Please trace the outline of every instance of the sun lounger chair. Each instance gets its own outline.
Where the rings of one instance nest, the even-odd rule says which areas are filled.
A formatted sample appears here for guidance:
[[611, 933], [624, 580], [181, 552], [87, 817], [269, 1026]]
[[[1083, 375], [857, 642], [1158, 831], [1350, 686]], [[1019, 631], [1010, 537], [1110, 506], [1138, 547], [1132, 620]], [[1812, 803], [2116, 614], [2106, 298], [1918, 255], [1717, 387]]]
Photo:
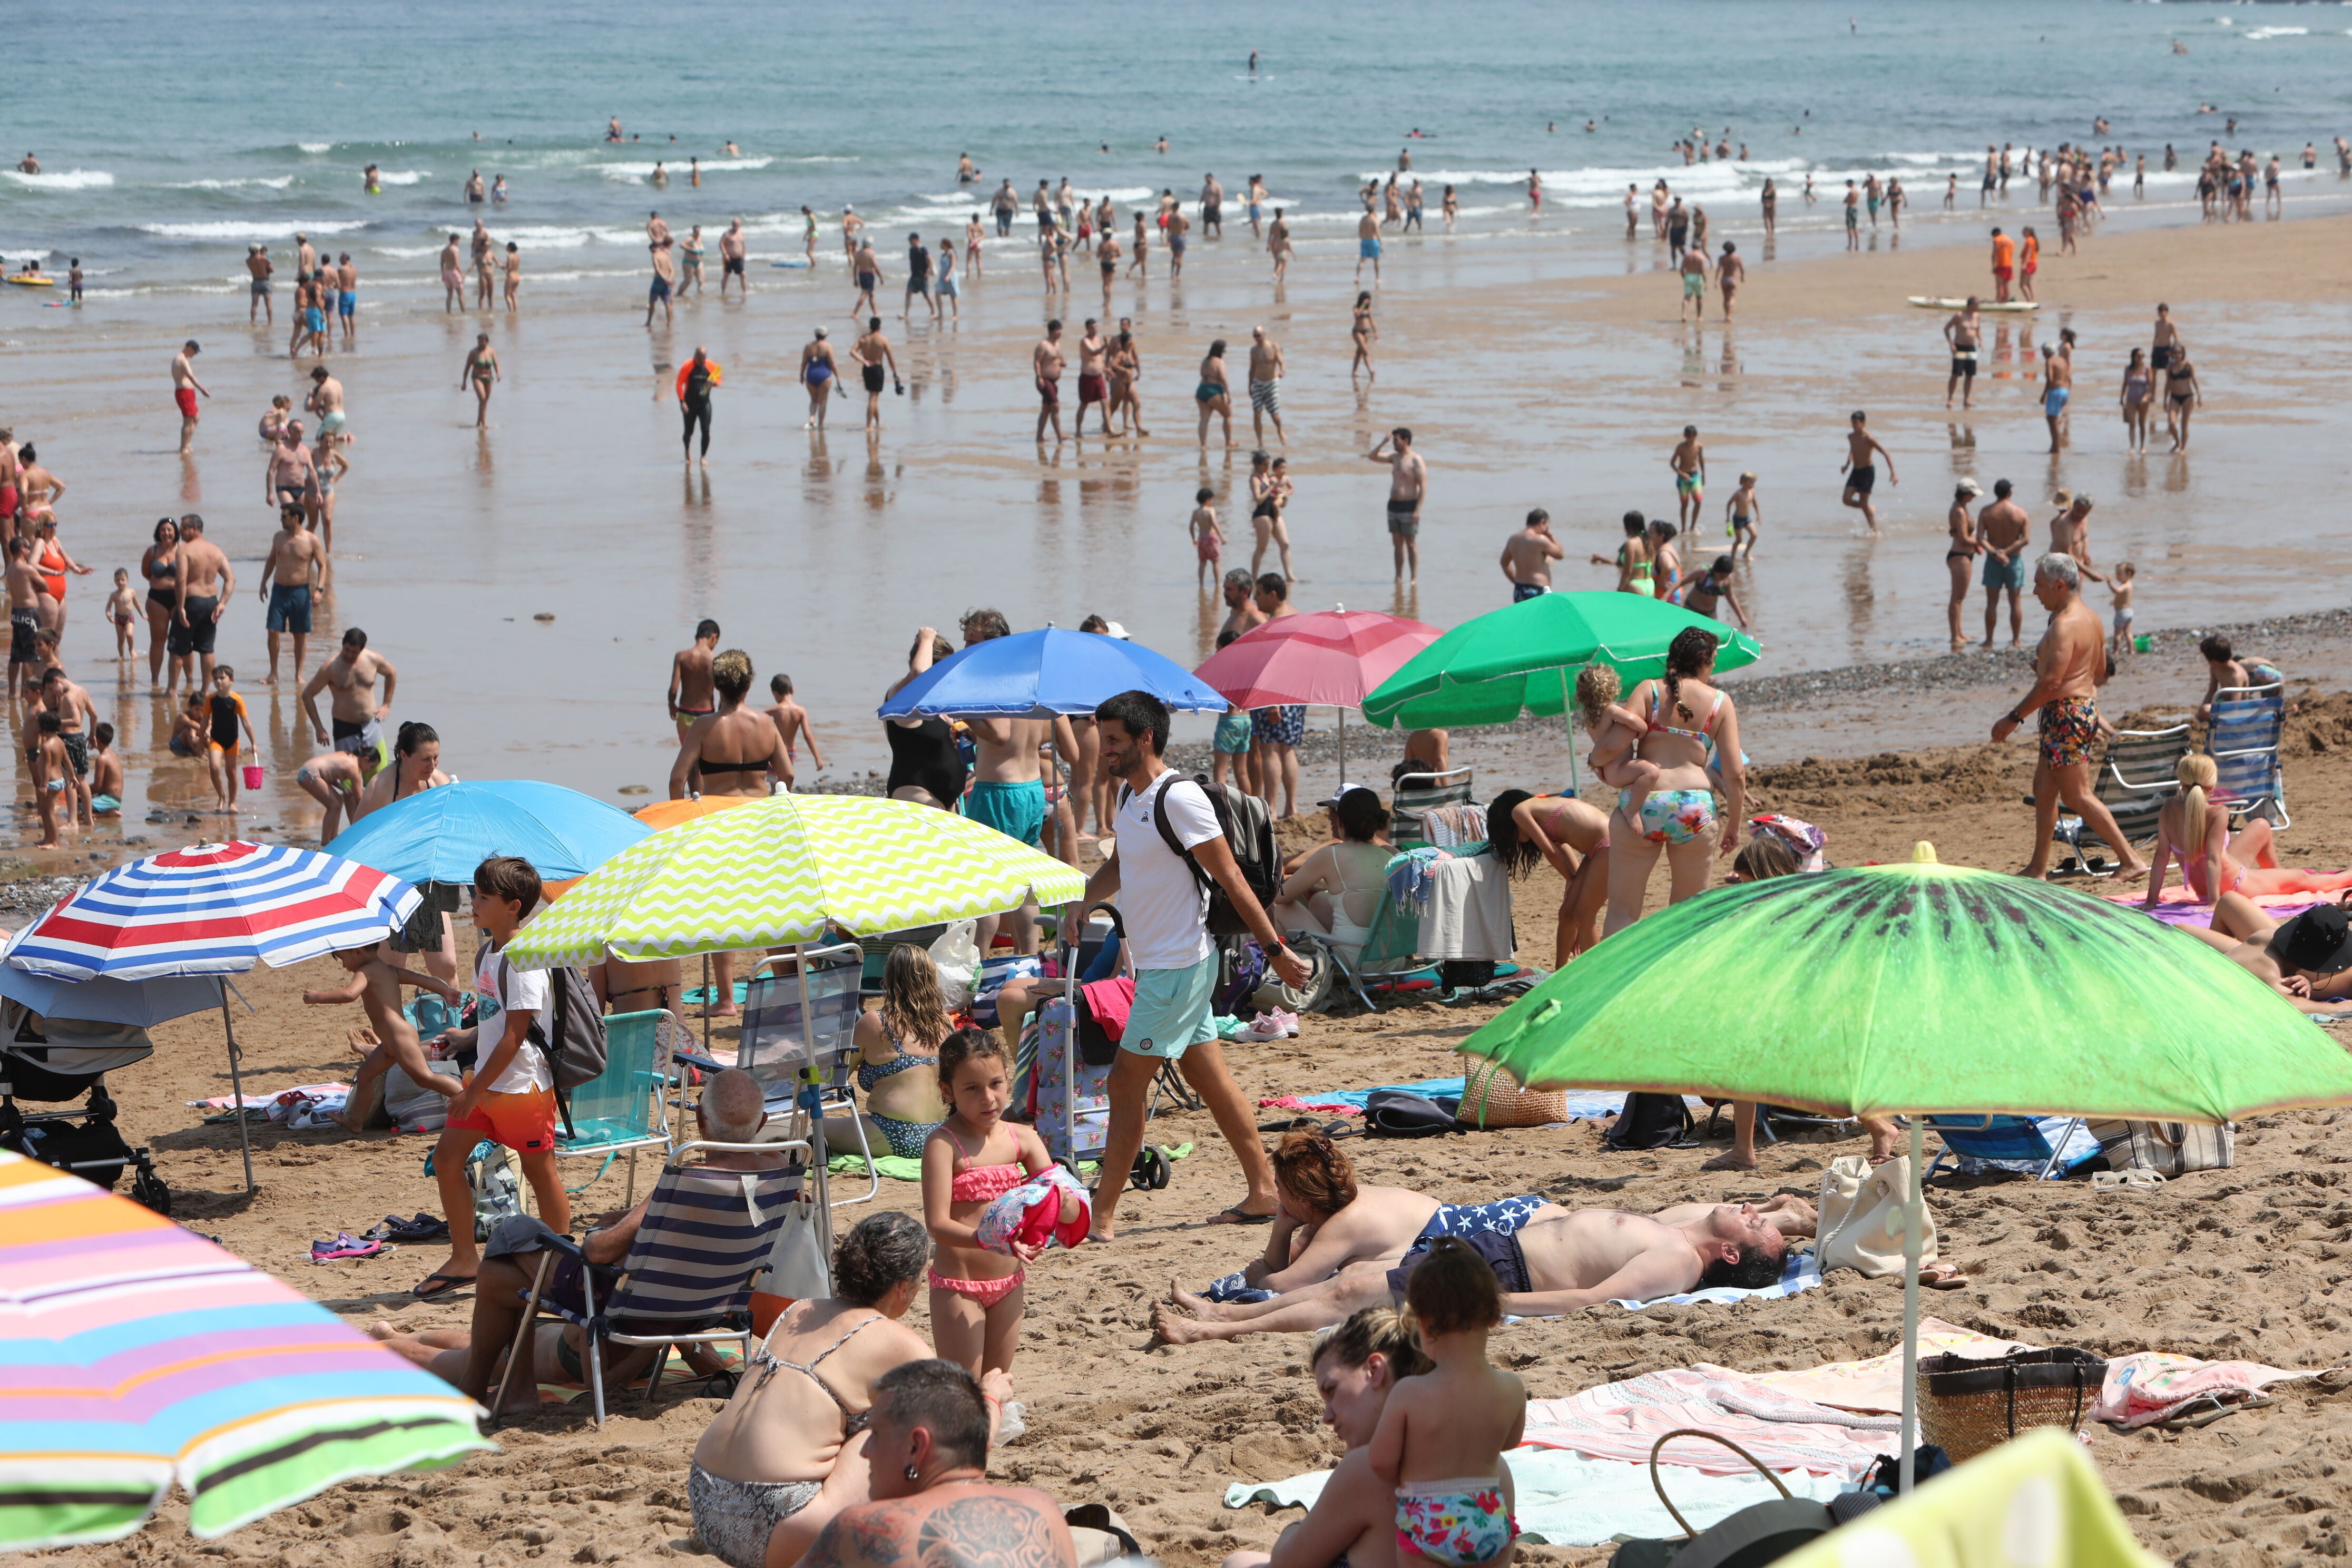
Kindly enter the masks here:
[[648, 1202], [646, 1215], [621, 1267], [625, 1279], [600, 1304], [596, 1268], [583, 1267], [583, 1314], [540, 1299], [549, 1272], [560, 1253], [585, 1261], [580, 1243], [568, 1237], [548, 1237], [493, 1409], [502, 1407], [507, 1381], [529, 1363], [534, 1317], [543, 1308], [587, 1332], [585, 1363], [597, 1426], [604, 1422], [604, 1346], [660, 1347], [649, 1374], [647, 1402], [655, 1402], [670, 1346], [740, 1340], [747, 1360], [751, 1351], [751, 1295], [755, 1279], [767, 1264], [772, 1238], [801, 1191], [805, 1164], [754, 1173], [683, 1163], [695, 1151], [811, 1151], [808, 1143], [729, 1144], [697, 1141], [681, 1144], [672, 1152]]
[[650, 1010], [606, 1016], [607, 1062], [604, 1073], [567, 1092], [569, 1131], [560, 1124], [555, 1152], [558, 1157], [601, 1156], [596, 1175], [572, 1192], [583, 1191], [607, 1170], [617, 1153], [632, 1152], [625, 1202], [634, 1202], [636, 1150], [659, 1144], [667, 1152], [672, 1141], [668, 1121], [669, 1053], [660, 1026], [675, 1016], [665, 1010]]
[[2284, 801], [2284, 778], [2280, 752], [2284, 714], [2284, 682], [2257, 687], [2216, 691], [2207, 744], [2220, 773], [2217, 795], [2231, 805], [2234, 822], [2249, 816], [2265, 816], [2276, 828], [2292, 826]]
[[1474, 770], [1466, 766], [1442, 773], [1419, 773], [1404, 774], [1395, 782], [1391, 804], [1391, 842], [1401, 848], [1409, 848], [1430, 841], [1423, 836], [1423, 813], [1436, 807], [1471, 803]]
[[[2116, 818], [2118, 829], [2132, 845], [2152, 839], [2161, 806], [2178, 792], [2177, 764], [2190, 750], [2190, 727], [2186, 721], [2166, 729], [2146, 731], [2119, 731], [2108, 742], [2105, 761], [2098, 773], [2095, 795]], [[2076, 815], [2062, 814], [2053, 831], [2053, 839], [2066, 844], [2087, 868], [2084, 841], [2098, 845], [2105, 841]], [[2119, 852], [2123, 846], [2106, 846]]]
[[736, 1066], [751, 1071], [761, 1080], [772, 1126], [790, 1127], [795, 1115], [821, 1119], [831, 1110], [858, 1127], [858, 1150], [868, 1172], [868, 1191], [852, 1199], [828, 1201], [836, 1205], [868, 1201], [878, 1194], [878, 1174], [865, 1125], [857, 1111], [852, 1076], [855, 1068], [854, 1030], [861, 1010], [862, 947], [854, 942], [803, 950], [809, 1026], [803, 1024], [803, 978], [789, 953], [761, 960], [748, 985]]
[[2063, 1174], [2100, 1153], [2096, 1146], [2069, 1158], [2063, 1151], [2075, 1131], [2084, 1125], [2082, 1118], [2070, 1119], [2054, 1138], [2048, 1136], [2034, 1119], [2018, 1116], [1927, 1117], [1927, 1125], [1939, 1133], [1944, 1143], [1922, 1180], [1931, 1180], [1947, 1155], [2037, 1166], [2036, 1180]]

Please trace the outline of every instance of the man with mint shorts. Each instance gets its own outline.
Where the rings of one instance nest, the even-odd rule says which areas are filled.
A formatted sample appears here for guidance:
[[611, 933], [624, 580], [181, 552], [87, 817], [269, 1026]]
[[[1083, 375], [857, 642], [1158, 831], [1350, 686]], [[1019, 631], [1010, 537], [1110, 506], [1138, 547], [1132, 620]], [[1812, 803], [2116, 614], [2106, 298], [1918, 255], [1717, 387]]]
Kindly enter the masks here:
[[[1303, 985], [1311, 973], [1306, 961], [1284, 943], [1246, 882], [1202, 788], [1171, 772], [1160, 760], [1170, 730], [1167, 707], [1148, 693], [1129, 690], [1101, 704], [1095, 711], [1104, 771], [1119, 781], [1113, 855], [1089, 878], [1084, 900], [1065, 916], [1075, 922], [1079, 910], [1117, 894], [1128, 950], [1136, 969], [1136, 994], [1108, 1081], [1109, 1118], [1093, 1213], [1091, 1239], [1113, 1240], [1116, 1209], [1142, 1142], [1147, 1096], [1163, 1063], [1173, 1061], [1211, 1113], [1243, 1167], [1248, 1195], [1209, 1220], [1209, 1224], [1269, 1224], [1277, 1205], [1272, 1171], [1249, 1108], [1225, 1063], [1213, 1026], [1212, 997], [1218, 969], [1216, 948], [1207, 933], [1205, 876], [1223, 888], [1283, 980]], [[1163, 795], [1168, 826], [1185, 854], [1172, 850], [1158, 826]]]

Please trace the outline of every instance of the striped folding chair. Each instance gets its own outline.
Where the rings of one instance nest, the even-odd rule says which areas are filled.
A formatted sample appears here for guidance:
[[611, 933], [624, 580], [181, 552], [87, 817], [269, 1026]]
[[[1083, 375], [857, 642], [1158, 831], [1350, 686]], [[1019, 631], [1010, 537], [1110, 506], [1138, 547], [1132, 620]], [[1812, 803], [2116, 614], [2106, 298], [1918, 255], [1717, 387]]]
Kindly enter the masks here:
[[[2186, 721], [2151, 731], [2117, 731], [2108, 742], [2096, 782], [2095, 795], [2115, 817], [2118, 830], [2129, 843], [2137, 844], [2153, 838], [2161, 806], [2178, 793], [2177, 764], [2190, 750], [2190, 725]], [[2063, 813], [2053, 830], [2053, 839], [2066, 844], [2078, 858], [2084, 858], [2085, 842], [2098, 845], [2105, 841], [2078, 816]], [[2107, 846], [2119, 851], [2124, 846]]]
[[[734, 1144], [694, 1141], [675, 1149], [649, 1197], [642, 1224], [620, 1268], [621, 1279], [601, 1303], [597, 1299], [600, 1268], [588, 1266], [580, 1243], [568, 1237], [550, 1237], [543, 1247], [522, 1321], [492, 1408], [502, 1409], [507, 1387], [518, 1365], [528, 1365], [535, 1316], [542, 1308], [586, 1332], [585, 1362], [597, 1426], [604, 1420], [604, 1346], [659, 1347], [646, 1385], [648, 1403], [657, 1402], [660, 1380], [671, 1346], [738, 1340], [747, 1360], [751, 1349], [751, 1295], [790, 1205], [800, 1200], [811, 1146], [806, 1142]], [[803, 1161], [767, 1171], [740, 1171], [681, 1163], [693, 1151], [782, 1153], [802, 1150]], [[558, 1255], [581, 1260], [585, 1311], [576, 1312], [541, 1297], [546, 1279]]]
[[1416, 773], [1401, 775], [1394, 784], [1391, 804], [1391, 842], [1402, 849], [1427, 842], [1423, 814], [1436, 807], [1471, 803], [1474, 770], [1466, 766], [1442, 773]]
[[2252, 816], [2263, 816], [2281, 829], [2292, 825], [2284, 800], [2284, 776], [2280, 752], [2284, 714], [2284, 681], [2262, 686], [2216, 691], [2207, 744], [2220, 773], [2217, 795], [2230, 805], [2234, 821]]

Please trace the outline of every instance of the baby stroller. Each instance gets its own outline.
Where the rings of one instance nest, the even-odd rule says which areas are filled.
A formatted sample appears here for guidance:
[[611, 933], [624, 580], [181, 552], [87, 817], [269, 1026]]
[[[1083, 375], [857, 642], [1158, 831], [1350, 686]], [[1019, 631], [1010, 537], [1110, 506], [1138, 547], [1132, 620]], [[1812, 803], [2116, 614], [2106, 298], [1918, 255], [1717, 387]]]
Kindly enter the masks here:
[[[144, 1060], [153, 1050], [145, 1030], [116, 1025], [41, 1017], [13, 1002], [0, 1004], [0, 1146], [70, 1173], [111, 1190], [127, 1167], [134, 1171], [131, 1196], [160, 1215], [170, 1214], [170, 1191], [153, 1169], [147, 1149], [131, 1147], [115, 1127], [116, 1105], [104, 1088], [103, 1074]], [[25, 1112], [16, 1101], [67, 1106], [88, 1098], [79, 1109]]]
[[[1076, 1176], [1081, 1162], [1099, 1159], [1107, 1142], [1109, 1110], [1108, 1081], [1132, 996], [1132, 976], [1114, 975], [1076, 987], [1076, 996], [1055, 995], [1042, 1004], [1025, 1032], [1021, 1055], [1026, 1058], [1026, 1094], [1016, 1091], [1015, 1104], [1024, 1106], [1050, 1155]], [[1129, 1181], [1139, 1190], [1158, 1190], [1167, 1186], [1172, 1166], [1165, 1150], [1148, 1144], [1139, 1152]], [[1093, 937], [1087, 923], [1080, 924], [1078, 942], [1063, 944], [1064, 974], [1087, 973], [1108, 937]], [[1108, 919], [1107, 934], [1117, 934], [1124, 960], [1125, 934], [1114, 908], [1096, 906]], [[1171, 1068], [1164, 1065], [1146, 1116], [1154, 1114]], [[1178, 1090], [1189, 1100], [1191, 1091], [1177, 1079]]]

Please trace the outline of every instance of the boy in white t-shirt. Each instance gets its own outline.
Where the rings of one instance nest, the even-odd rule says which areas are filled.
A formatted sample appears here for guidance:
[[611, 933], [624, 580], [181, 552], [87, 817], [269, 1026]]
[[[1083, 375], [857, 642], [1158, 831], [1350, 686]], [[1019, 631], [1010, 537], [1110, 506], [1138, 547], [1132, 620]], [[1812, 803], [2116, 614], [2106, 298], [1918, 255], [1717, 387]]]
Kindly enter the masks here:
[[490, 937], [477, 961], [479, 1016], [475, 1028], [452, 1030], [442, 1037], [453, 1046], [477, 1046], [476, 1066], [464, 1089], [450, 1101], [446, 1125], [435, 1150], [434, 1166], [442, 1203], [451, 1226], [451, 1258], [413, 1290], [422, 1300], [446, 1295], [471, 1283], [480, 1263], [472, 1228], [472, 1199], [464, 1163], [477, 1142], [487, 1138], [516, 1152], [537, 1200], [540, 1217], [559, 1234], [568, 1229], [569, 1205], [555, 1166], [556, 1115], [552, 1071], [540, 1045], [530, 1037], [535, 1023], [541, 1041], [552, 1031], [551, 989], [548, 973], [514, 968], [498, 956], [542, 895], [541, 879], [528, 860], [494, 856], [479, 863], [473, 879], [476, 921]]

